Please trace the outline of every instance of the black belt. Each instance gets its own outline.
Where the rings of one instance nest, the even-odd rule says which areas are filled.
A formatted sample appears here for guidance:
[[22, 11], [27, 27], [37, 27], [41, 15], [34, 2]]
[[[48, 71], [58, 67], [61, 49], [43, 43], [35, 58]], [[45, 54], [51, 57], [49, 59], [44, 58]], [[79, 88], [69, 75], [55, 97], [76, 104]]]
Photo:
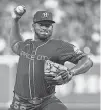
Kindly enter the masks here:
[[[54, 94], [50, 94], [52, 95], [49, 95], [45, 97], [40, 98], [36, 97], [35, 97], [32, 99], [26, 99], [22, 98], [26, 101], [27, 101], [32, 104], [37, 105], [41, 104], [42, 102], [50, 98], [54, 97]], [[20, 101], [21, 100], [20, 96], [19, 96], [15, 93], [14, 92], [14, 97], [18, 100]]]
[[44, 101], [42, 100], [44, 99], [36, 97], [27, 101], [29, 101], [29, 102], [35, 105], [40, 104]]

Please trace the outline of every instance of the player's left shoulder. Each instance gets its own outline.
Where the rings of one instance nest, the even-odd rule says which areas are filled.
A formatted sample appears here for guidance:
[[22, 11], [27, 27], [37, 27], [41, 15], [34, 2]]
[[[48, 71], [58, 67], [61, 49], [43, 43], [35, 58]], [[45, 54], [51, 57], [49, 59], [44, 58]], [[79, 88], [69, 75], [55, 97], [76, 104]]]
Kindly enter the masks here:
[[61, 40], [62, 45], [67, 45], [73, 47], [73, 44], [70, 42], [66, 40]]
[[80, 48], [71, 43], [67, 41], [63, 41], [62, 39], [61, 43], [62, 42], [61, 46], [62, 44], [62, 48], [68, 49], [69, 52], [73, 52], [74, 54], [74, 52], [78, 54], [83, 53], [80, 49]]
[[58, 48], [61, 44], [61, 40], [55, 39], [51, 39], [51, 44], [57, 46]]
[[61, 44], [62, 48], [68, 48], [68, 52], [69, 50], [72, 51], [74, 50], [74, 45], [68, 41], [61, 40]]
[[61, 46], [66, 44], [67, 45], [74, 46], [72, 44], [67, 41], [66, 41], [59, 39], [51, 39], [52, 43], [61, 45]]

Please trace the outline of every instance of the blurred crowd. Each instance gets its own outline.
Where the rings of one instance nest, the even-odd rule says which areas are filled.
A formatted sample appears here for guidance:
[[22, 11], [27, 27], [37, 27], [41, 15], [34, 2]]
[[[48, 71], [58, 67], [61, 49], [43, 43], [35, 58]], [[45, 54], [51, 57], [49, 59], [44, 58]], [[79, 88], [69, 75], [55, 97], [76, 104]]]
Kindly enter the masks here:
[[70, 42], [79, 48], [86, 53], [90, 55], [94, 55], [95, 56], [100, 55], [100, 0], [0, 0], [0, 55], [13, 54], [11, 51], [10, 46], [9, 37], [10, 39], [11, 20], [11, 13], [14, 8], [15, 7], [19, 5], [25, 5], [25, 6], [27, 10], [26, 14], [24, 15], [20, 21], [21, 30], [21, 34], [22, 34], [24, 40], [28, 38], [32, 38], [35, 36], [34, 35], [31, 30], [32, 19], [35, 12], [39, 10], [47, 10], [52, 12], [54, 17], [55, 22], [56, 20], [56, 24], [54, 24], [54, 27], [53, 38], [57, 39], [61, 39]]

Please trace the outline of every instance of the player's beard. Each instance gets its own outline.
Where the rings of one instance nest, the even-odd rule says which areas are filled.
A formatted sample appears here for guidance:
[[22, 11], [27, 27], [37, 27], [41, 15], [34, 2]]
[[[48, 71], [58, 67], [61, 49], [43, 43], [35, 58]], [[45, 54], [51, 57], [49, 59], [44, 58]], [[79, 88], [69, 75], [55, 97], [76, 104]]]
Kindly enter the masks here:
[[35, 34], [36, 34], [38, 39], [42, 40], [46, 40], [50, 39], [50, 38], [52, 35], [52, 30], [40, 30], [36, 31], [35, 29]]

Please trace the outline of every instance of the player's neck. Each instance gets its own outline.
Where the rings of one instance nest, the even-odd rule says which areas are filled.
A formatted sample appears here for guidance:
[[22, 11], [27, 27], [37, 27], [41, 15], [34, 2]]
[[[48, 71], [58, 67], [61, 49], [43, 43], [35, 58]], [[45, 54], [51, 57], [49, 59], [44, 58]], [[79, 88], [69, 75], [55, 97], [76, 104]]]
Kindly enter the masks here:
[[34, 39], [35, 41], [44, 42], [48, 42], [46, 41], [50, 40], [50, 38], [48, 39], [42, 40], [37, 37], [37, 36], [36, 34]]

